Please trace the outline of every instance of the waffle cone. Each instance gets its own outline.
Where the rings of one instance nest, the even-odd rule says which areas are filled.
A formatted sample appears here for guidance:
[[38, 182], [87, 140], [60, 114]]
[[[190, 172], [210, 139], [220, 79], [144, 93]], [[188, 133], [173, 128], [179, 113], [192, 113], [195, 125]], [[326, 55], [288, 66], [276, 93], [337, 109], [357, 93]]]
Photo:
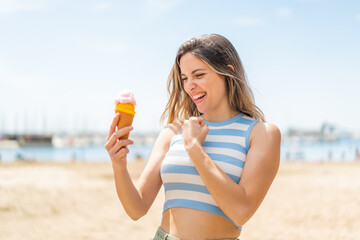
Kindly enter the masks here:
[[[131, 126], [133, 121], [134, 116], [133, 114], [129, 114], [124, 112], [120, 112], [120, 118], [117, 125], [117, 129], [120, 129], [129, 126]], [[120, 139], [128, 139], [129, 135], [129, 133], [119, 138]]]

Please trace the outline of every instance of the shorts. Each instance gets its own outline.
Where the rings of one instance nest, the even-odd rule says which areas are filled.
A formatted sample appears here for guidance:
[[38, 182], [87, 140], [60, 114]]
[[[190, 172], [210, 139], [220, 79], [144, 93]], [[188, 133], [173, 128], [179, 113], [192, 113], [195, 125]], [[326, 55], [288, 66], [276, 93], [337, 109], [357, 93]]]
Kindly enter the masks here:
[[[160, 227], [157, 230], [157, 231], [153, 239], [151, 240], [179, 240], [181, 239], [172, 236], [168, 234]], [[225, 239], [218, 239], [221, 240], [240, 240], [237, 238], [227, 238]]]

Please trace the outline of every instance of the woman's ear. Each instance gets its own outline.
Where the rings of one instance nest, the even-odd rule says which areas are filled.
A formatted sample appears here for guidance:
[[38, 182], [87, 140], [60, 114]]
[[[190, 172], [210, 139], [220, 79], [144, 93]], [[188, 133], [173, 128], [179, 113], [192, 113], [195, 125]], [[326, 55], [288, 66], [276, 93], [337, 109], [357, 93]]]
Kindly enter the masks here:
[[229, 64], [229, 65], [226, 66], [228, 67], [233, 71], [234, 71], [234, 67], [233, 66]]

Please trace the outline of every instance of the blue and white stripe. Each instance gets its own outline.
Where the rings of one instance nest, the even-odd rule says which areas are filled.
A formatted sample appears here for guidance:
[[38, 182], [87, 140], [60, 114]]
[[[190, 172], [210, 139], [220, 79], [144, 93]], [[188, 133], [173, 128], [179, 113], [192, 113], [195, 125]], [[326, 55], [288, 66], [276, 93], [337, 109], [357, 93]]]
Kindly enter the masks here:
[[[209, 212], [221, 216], [225, 218], [235, 225], [222, 211], [218, 206], [206, 187], [194, 165], [184, 148], [182, 136], [182, 131], [178, 135], [173, 138], [170, 148], [162, 163], [161, 172], [161, 177], [164, 185], [165, 193], [165, 198], [164, 211], [172, 207], [185, 207]], [[209, 128], [209, 132], [205, 140], [202, 145], [205, 151], [209, 156], [234, 182], [239, 183], [249, 147], [249, 135], [252, 127], [258, 121], [242, 114], [240, 114], [233, 118], [222, 122], [209, 122], [205, 121]], [[236, 226], [240, 229], [242, 227]]]

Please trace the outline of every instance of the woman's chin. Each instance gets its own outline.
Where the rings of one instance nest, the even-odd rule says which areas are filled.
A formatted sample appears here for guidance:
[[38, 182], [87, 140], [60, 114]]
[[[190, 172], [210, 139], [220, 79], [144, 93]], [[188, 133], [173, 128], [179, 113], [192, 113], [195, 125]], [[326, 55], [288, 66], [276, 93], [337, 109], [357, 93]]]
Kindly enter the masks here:
[[210, 109], [205, 105], [207, 104], [201, 103], [200, 104], [196, 104], [196, 105], [198, 112], [202, 113], [200, 114], [205, 114], [205, 113], [209, 112]]
[[204, 108], [198, 107], [197, 108], [198, 112], [201, 112], [199, 113], [204, 114], [206, 111]]
[[199, 110], [198, 108], [199, 113], [202, 115], [209, 113], [207, 112], [209, 111], [203, 110]]

